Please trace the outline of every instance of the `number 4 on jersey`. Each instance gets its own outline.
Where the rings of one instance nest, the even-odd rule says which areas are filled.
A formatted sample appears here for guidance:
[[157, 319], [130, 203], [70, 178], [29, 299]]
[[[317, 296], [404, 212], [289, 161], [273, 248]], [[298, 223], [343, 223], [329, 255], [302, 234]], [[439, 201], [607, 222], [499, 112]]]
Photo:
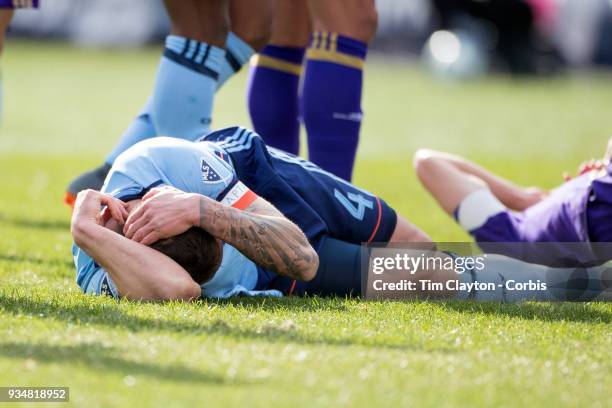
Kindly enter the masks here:
[[334, 196], [346, 209], [353, 217], [361, 221], [363, 220], [365, 213], [365, 208], [373, 209], [374, 205], [373, 201], [368, 199], [362, 195], [348, 192], [346, 196], [340, 191], [338, 189], [334, 189]]

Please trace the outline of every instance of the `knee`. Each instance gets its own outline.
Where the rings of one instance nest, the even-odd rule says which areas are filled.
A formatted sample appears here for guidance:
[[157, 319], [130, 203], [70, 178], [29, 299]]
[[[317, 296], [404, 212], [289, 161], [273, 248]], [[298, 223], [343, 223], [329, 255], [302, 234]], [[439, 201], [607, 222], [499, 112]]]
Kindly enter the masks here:
[[416, 175], [422, 180], [424, 174], [431, 172], [432, 168], [436, 165], [437, 160], [435, 155], [435, 151], [428, 149], [418, 149], [414, 155], [413, 160], [413, 165]]
[[[424, 243], [433, 243], [432, 239], [428, 234], [423, 231], [419, 229], [418, 228], [415, 232], [413, 238], [412, 236], [412, 240], [413, 242]], [[430, 247], [433, 249], [434, 246]]]

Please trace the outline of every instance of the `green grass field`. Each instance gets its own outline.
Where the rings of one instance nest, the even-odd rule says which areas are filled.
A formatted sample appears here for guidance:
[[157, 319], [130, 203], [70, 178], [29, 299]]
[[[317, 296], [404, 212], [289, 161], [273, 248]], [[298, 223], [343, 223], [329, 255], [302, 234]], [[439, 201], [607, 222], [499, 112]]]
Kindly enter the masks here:
[[[193, 304], [140, 304], [82, 295], [76, 285], [70, 252], [69, 210], [61, 203], [65, 186], [75, 174], [99, 164], [147, 97], [154, 78], [158, 49], [125, 52], [81, 50], [62, 45], [11, 42], [2, 58], [5, 104], [0, 147], [0, 386], [70, 386], [71, 404], [85, 406], [226, 406], [233, 404], [256, 406], [612, 406], [612, 304], [495, 304], [370, 301], [310, 298], [306, 299], [206, 301]], [[560, 182], [563, 170], [572, 170], [583, 158], [601, 155], [612, 128], [612, 77], [603, 75], [542, 80], [514, 80], [499, 77], [463, 84], [438, 83], [405, 62], [373, 58], [366, 71], [365, 116], [355, 182], [379, 194], [439, 241], [468, 239], [424, 194], [411, 171], [411, 156], [417, 147], [428, 146], [465, 154], [520, 182], [550, 187]], [[244, 97], [245, 72], [218, 93], [214, 127], [237, 123], [249, 126]]]

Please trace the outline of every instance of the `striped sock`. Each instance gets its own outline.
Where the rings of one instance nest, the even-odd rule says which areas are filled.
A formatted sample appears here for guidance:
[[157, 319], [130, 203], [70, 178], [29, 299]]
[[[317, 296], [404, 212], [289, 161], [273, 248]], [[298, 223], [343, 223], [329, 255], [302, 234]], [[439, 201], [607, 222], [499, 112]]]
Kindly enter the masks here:
[[315, 32], [306, 55], [307, 59], [302, 94], [302, 114], [308, 137], [309, 159], [324, 169], [347, 180], [351, 179], [355, 156], [357, 148], [362, 117], [361, 101], [364, 63], [367, 51], [367, 44], [335, 33], [325, 32]]
[[299, 82], [302, 69], [301, 65], [305, 50], [301, 48], [285, 47], [268, 45], [253, 59], [247, 95], [249, 111], [254, 128], [262, 137], [267, 144], [293, 154], [299, 154], [299, 131], [300, 127], [298, 93]]
[[162, 135], [194, 140], [209, 130], [211, 121], [213, 101], [222, 61], [226, 52], [223, 49], [200, 42], [182, 37], [171, 35], [166, 38], [166, 47], [159, 66], [151, 106], [151, 115], [153, 123], [158, 135]]
[[219, 76], [217, 83], [217, 88], [220, 88], [228, 79], [239, 71], [245, 63], [246, 64], [255, 52], [250, 46], [234, 33], [230, 32], [227, 37], [226, 44], [225, 57], [221, 65]]
[[[105, 163], [112, 165], [117, 156], [131, 146], [143, 140], [160, 135], [191, 134], [197, 133], [196, 138], [207, 131], [208, 127], [203, 124], [195, 124], [195, 130], [189, 130], [177, 129], [174, 131], [175, 126], [172, 121], [169, 124], [170, 128], [166, 127], [165, 133], [159, 133], [153, 124], [152, 115], [152, 104], [153, 96], [151, 96], [142, 110], [126, 130], [120, 139], [106, 159]], [[192, 40], [184, 39], [180, 37], [170, 36], [167, 41], [167, 49], [171, 50], [173, 56], [178, 53], [180, 56], [186, 44], [199, 44]], [[214, 78], [214, 72], [216, 64], [209, 61], [206, 65], [211, 71], [195, 83], [202, 83], [206, 90], [202, 96], [201, 103], [205, 105], [207, 98], [210, 98], [210, 109], [212, 109], [212, 102], [213, 94], [208, 93], [209, 87], [209, 80], [205, 77]], [[226, 58], [222, 60], [217, 82], [217, 87], [220, 86], [220, 81], [225, 81], [231, 76], [230, 71], [233, 72], [229, 66], [226, 53]], [[249, 53], [244, 47], [238, 47], [241, 51], [235, 51], [236, 57], [238, 61], [247, 61]], [[193, 55], [197, 56], [200, 64], [208, 46], [203, 43], [199, 43], [200, 52], [189, 54], [194, 62]], [[235, 49], [236, 40], [230, 40], [230, 36], [237, 38], [230, 33], [228, 37], [228, 46], [232, 45], [231, 49]], [[210, 47], [215, 49], [212, 54], [217, 54], [216, 47]], [[209, 124], [210, 119], [204, 121]], [[163, 101], [157, 102], [163, 105]], [[216, 60], [216, 56], [211, 58]], [[176, 37], [171, 40], [170, 37]]]

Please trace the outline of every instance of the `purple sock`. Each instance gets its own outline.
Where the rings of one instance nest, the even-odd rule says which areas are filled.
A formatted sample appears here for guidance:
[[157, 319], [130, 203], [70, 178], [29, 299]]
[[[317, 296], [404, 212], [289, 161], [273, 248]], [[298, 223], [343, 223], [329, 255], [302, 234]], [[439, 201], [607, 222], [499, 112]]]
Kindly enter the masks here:
[[315, 32], [306, 55], [307, 59], [302, 94], [302, 115], [308, 136], [309, 159], [324, 169], [346, 180], [350, 180], [357, 148], [362, 117], [361, 102], [363, 76], [362, 72], [368, 44], [335, 33], [323, 32]]
[[267, 144], [293, 154], [299, 154], [299, 131], [300, 127], [299, 112], [298, 91], [302, 60], [305, 50], [301, 48], [286, 47], [267, 45], [255, 58], [255, 63], [251, 69], [247, 96], [250, 115], [254, 128]]

